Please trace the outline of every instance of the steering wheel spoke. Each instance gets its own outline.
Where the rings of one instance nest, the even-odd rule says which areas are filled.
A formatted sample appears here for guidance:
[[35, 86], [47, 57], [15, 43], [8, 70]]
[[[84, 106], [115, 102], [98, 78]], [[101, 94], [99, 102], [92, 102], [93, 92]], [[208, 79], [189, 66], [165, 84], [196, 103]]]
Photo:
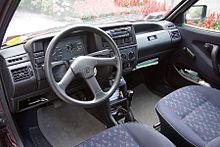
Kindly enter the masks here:
[[94, 57], [97, 62], [97, 65], [111, 65], [116, 66], [117, 65], [117, 61], [116, 57], [107, 58], [95, 57]]
[[101, 98], [107, 94], [101, 89], [101, 88], [96, 78], [95, 77], [95, 76], [90, 77], [92, 78], [85, 79], [85, 80], [90, 88], [94, 96], [94, 100], [100, 99]]
[[57, 83], [61, 89], [66, 90], [67, 87], [75, 77], [74, 73], [72, 72], [71, 68], [69, 68], [61, 80]]

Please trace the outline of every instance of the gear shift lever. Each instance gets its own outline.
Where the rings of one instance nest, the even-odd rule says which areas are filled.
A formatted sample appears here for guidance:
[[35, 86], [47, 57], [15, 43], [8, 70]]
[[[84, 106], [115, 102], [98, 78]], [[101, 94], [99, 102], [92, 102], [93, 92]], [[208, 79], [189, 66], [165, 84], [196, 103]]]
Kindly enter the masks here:
[[134, 92], [132, 90], [128, 90], [127, 93], [128, 106], [128, 110], [126, 118], [125, 117], [125, 122], [134, 122], [135, 120], [134, 116], [131, 110], [130, 111], [131, 102], [133, 98]]
[[129, 108], [131, 106], [131, 102], [133, 98], [134, 92], [132, 90], [128, 90], [127, 92], [127, 96]]

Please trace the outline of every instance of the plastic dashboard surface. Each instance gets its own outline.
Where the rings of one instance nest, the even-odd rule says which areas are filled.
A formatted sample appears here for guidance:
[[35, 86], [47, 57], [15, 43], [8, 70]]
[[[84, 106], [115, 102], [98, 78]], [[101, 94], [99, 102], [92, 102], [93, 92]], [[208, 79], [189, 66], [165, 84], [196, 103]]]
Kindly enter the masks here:
[[[4, 86], [6, 90], [8, 100], [12, 112], [19, 112], [33, 108], [44, 103], [40, 101], [42, 97], [46, 97], [51, 101], [47, 94], [51, 95], [51, 91], [47, 83], [43, 68], [45, 52], [50, 41], [55, 34], [50, 34], [45, 36], [41, 36], [28, 41], [27, 43], [3, 48], [0, 52], [1, 62], [0, 60], [1, 75], [3, 78]], [[160, 22], [149, 22], [127, 23], [113, 24], [101, 26], [98, 26], [108, 33], [112, 37], [119, 48], [122, 57], [123, 67], [123, 72], [126, 73], [131, 72], [138, 62], [140, 62], [154, 58], [159, 58], [160, 60], [162, 54], [169, 54], [175, 46], [181, 39], [179, 32], [173, 23], [165, 21]], [[110, 50], [109, 54], [106, 56], [111, 56], [112, 54], [111, 50], [108, 45], [102, 38], [95, 35], [96, 34], [82, 32], [82, 33], [67, 36], [58, 43], [52, 54], [53, 58], [53, 62], [68, 61], [82, 55], [86, 55], [93, 52], [95, 48], [99, 51], [104, 50]], [[56, 68], [56, 74], [58, 78], [62, 76], [66, 69], [65, 65], [62, 65], [58, 68]], [[52, 97], [54, 97], [52, 93]]]

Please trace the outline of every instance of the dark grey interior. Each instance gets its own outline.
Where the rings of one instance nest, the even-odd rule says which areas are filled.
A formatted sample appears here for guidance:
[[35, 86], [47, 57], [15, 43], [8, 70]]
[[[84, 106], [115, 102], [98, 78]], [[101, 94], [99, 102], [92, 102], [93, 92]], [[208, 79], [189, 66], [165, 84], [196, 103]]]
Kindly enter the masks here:
[[[75, 105], [75, 106], [62, 102], [62, 106], [58, 108], [54, 108], [53, 106], [43, 107], [45, 108], [40, 108], [37, 113], [38, 117], [38, 124], [40, 129], [42, 133], [48, 141], [52, 146], [57, 147], [64, 146], [69, 147], [77, 145], [87, 139], [93, 136], [106, 129], [105, 125], [104, 125], [87, 112], [81, 107]], [[55, 132], [59, 132], [60, 133], [55, 133]]]
[[155, 110], [155, 106], [157, 102], [161, 99], [161, 97], [154, 93], [145, 86], [147, 85], [142, 84], [138, 86], [134, 89], [134, 98], [131, 105], [131, 108], [133, 112], [136, 119], [143, 124], [145, 124], [151, 127], [159, 122], [159, 120], [156, 114]]
[[[0, 95], [5, 114], [0, 111], [0, 117], [8, 117], [7, 121], [0, 120], [0, 126], [6, 129], [8, 123], [11, 127], [19, 146], [58, 146], [87, 146], [95, 142], [100, 146], [100, 137], [103, 144], [126, 143], [121, 139], [128, 139], [135, 146], [199, 146], [218, 147], [219, 143], [219, 136], [215, 133], [220, 130], [219, 100], [220, 76], [219, 33], [199, 29], [185, 24], [185, 11], [194, 4], [197, 0], [188, 1], [184, 0], [163, 19], [149, 22], [144, 21], [128, 22], [123, 22], [90, 26], [86, 25], [77, 25], [54, 32], [38, 36], [18, 44], [1, 47], [0, 54]], [[214, 130], [211, 139], [204, 141], [204, 131], [200, 132], [194, 128], [202, 128], [208, 132], [207, 124], [213, 126]], [[185, 120], [195, 112], [200, 112], [193, 117], [194, 121], [200, 125], [194, 126]], [[18, 3], [8, 0], [10, 7], [5, 7], [8, 10], [16, 7]], [[7, 131], [3, 131], [9, 143], [13, 144]], [[8, 23], [0, 27], [2, 33], [7, 27]], [[192, 76], [188, 71], [195, 71], [196, 76]], [[14, 11], [8, 14], [8, 20], [13, 15]], [[210, 119], [211, 114], [215, 113], [215, 119]], [[198, 104], [193, 102], [195, 97], [199, 100]], [[187, 106], [182, 110], [182, 101]], [[178, 116], [187, 111], [186, 115]], [[124, 135], [117, 135], [118, 131]], [[202, 116], [207, 119], [203, 122]], [[205, 84], [197, 82], [202, 80]], [[4, 8], [0, 5], [0, 11]], [[188, 86], [190, 85], [201, 85], [199, 86]], [[200, 113], [201, 117], [196, 117]], [[2, 20], [0, 16], [0, 25]], [[188, 100], [191, 95], [192, 99]], [[202, 108], [207, 105], [206, 109]]]
[[[166, 21], [157, 22], [127, 23], [102, 26], [98, 26], [102, 31], [110, 36], [110, 40], [106, 41], [108, 38], [104, 38], [86, 29], [75, 32], [70, 31], [64, 34], [52, 44], [49, 43], [56, 34], [48, 35], [32, 39], [23, 44], [7, 47], [0, 51], [2, 74], [4, 82], [7, 98], [11, 112], [15, 114], [20, 119], [22, 113], [33, 113], [38, 121], [38, 127], [26, 131], [26, 135], [30, 133], [32, 137], [32, 141], [37, 140], [46, 140], [47, 144], [56, 145], [61, 146], [76, 145], [82, 141], [94, 135], [103, 130], [103, 126], [95, 123], [99, 121], [105, 126], [110, 127], [116, 124], [131, 121], [138, 121], [151, 126], [159, 122], [154, 111], [154, 106], [161, 97], [154, 94], [142, 84], [135, 89], [136, 85], [129, 84], [136, 81], [128, 78], [131, 72], [136, 74], [136, 71], [132, 72], [138, 64], [148, 62], [154, 60], [161, 62], [176, 48], [174, 48], [181, 39], [180, 33], [177, 28], [173, 23]], [[101, 104], [91, 105], [89, 101], [93, 99], [92, 92], [82, 76], [74, 78], [70, 85], [66, 86], [64, 90], [68, 96], [76, 98], [76, 101], [89, 104], [85, 109], [79, 109], [76, 111], [77, 115], [72, 113], [76, 108], [65, 107], [65, 105], [60, 108], [53, 108], [56, 102], [60, 97], [55, 88], [51, 88], [51, 83], [48, 84], [46, 77], [54, 75], [53, 81], [58, 82], [70, 71], [69, 66], [78, 56], [89, 55], [91, 59], [95, 58], [106, 59], [114, 56], [118, 57], [119, 53], [121, 63], [118, 62], [116, 68], [111, 66], [97, 66], [98, 73], [96, 77], [103, 91], [108, 91], [113, 84], [113, 88], [106, 99], [110, 96], [119, 83], [119, 86], [112, 96]], [[93, 129], [77, 128], [79, 126], [72, 126], [72, 130], [67, 128], [71, 127], [72, 121], [83, 126], [89, 120], [94, 125]], [[72, 44], [76, 44], [79, 49], [73, 52]], [[48, 48], [48, 44], [52, 48], [51, 53], [45, 54]], [[63, 138], [61, 137], [54, 142], [50, 141], [62, 134]], [[86, 117], [82, 119], [78, 118], [80, 114]], [[33, 136], [33, 132], [39, 132], [38, 135]], [[46, 76], [45, 71], [51, 71]], [[27, 127], [22, 122], [20, 126]], [[127, 93], [127, 90], [133, 90], [135, 94], [131, 91]], [[43, 107], [36, 111], [31, 111], [39, 108], [39, 107]], [[120, 71], [120, 63], [123, 67]], [[62, 144], [62, 140], [65, 140], [65, 144]], [[49, 124], [55, 126], [50, 128]], [[88, 115], [92, 114], [93, 119]], [[45, 61], [49, 64], [44, 65]], [[117, 98], [118, 93], [121, 97]], [[116, 80], [113, 79], [116, 75]], [[144, 82], [141, 81], [138, 85]], [[61, 132], [57, 134], [54, 132]], [[145, 110], [140, 110], [146, 108]]]
[[[33, 97], [40, 99], [47, 94], [49, 86], [46, 81], [46, 77], [44, 73], [44, 55], [49, 43], [53, 36], [43, 36], [40, 38], [33, 39], [24, 44], [10, 47], [0, 51], [2, 59], [1, 65], [3, 70], [2, 76], [3, 74], [4, 79], [8, 79], [5, 84], [10, 105], [12, 112], [19, 112], [35, 107], [33, 106], [25, 106], [26, 101]], [[104, 27], [100, 26], [107, 33], [112, 36], [119, 48], [123, 64], [123, 74], [125, 74], [132, 70], [137, 64], [148, 59], [155, 58], [159, 58], [163, 61], [163, 56], [170, 53], [173, 49], [171, 47], [180, 41], [181, 37], [175, 25], [170, 22], [163, 21], [159, 23], [141, 23], [127, 24]], [[57, 81], [65, 72], [65, 61], [70, 60], [71, 58], [92, 53], [93, 46], [100, 50], [107, 49], [109, 48], [109, 44], [101, 38], [93, 33], [83, 31], [77, 34], [71, 34], [58, 43], [53, 55], [53, 62], [58, 66], [54, 74]], [[68, 44], [70, 37], [73, 41], [80, 41], [82, 49], [78, 52], [71, 52], [71, 50], [65, 50], [65, 45]], [[108, 56], [109, 54], [105, 52], [101, 52], [96, 55]], [[117, 35], [120, 30], [128, 37]], [[72, 86], [71, 90], [80, 89], [80, 87]], [[147, 29], [142, 32], [134, 31], [144, 29], [147, 25]], [[55, 97], [47, 97], [48, 101], [52, 100]], [[43, 101], [38, 104], [34, 104], [37, 106], [46, 102]], [[155, 29], [151, 31], [151, 27], [155, 27]], [[92, 36], [88, 41], [88, 36]], [[21, 90], [25, 85], [25, 90]], [[90, 42], [95, 42], [95, 44], [91, 44]], [[19, 74], [20, 72], [24, 72], [24, 74]], [[151, 40], [152, 36], [156, 38], [152, 39]], [[121, 40], [125, 41], [122, 44]], [[114, 32], [116, 33], [109, 33]]]

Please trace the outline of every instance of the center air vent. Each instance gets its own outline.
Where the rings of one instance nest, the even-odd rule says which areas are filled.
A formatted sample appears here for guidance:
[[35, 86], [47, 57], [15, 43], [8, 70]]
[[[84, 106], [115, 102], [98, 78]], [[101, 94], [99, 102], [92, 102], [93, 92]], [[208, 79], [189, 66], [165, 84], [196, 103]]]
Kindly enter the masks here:
[[22, 80], [30, 78], [33, 74], [33, 73], [30, 67], [29, 66], [25, 66], [27, 67], [24, 67], [16, 69], [11, 70], [11, 71], [13, 78], [14, 82], [22, 81]]
[[6, 61], [7, 66], [9, 66], [21, 63], [29, 60], [29, 56], [26, 54], [22, 54], [24, 55], [20, 55], [13, 57], [7, 58]]
[[170, 34], [171, 38], [175, 40], [175, 39], [179, 39], [181, 36], [180, 37], [180, 32], [177, 30], [173, 31], [171, 31]]

